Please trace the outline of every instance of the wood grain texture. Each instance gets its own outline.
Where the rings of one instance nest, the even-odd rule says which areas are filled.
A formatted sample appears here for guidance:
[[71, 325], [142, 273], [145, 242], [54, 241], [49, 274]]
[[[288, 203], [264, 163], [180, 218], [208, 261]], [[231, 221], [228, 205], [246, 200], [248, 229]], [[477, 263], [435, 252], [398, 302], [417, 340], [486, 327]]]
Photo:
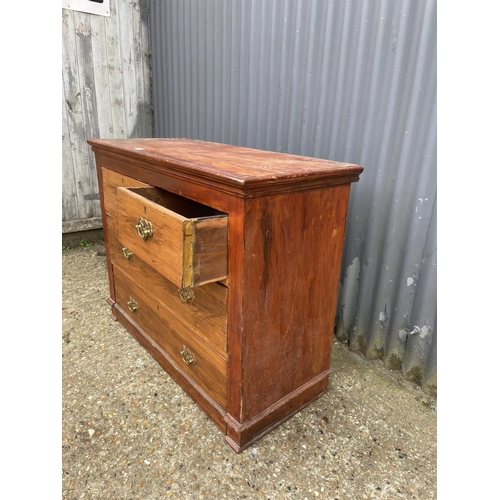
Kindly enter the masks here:
[[[100, 155], [95, 153], [95, 159], [97, 167], [97, 174], [99, 189], [100, 202], [104, 216], [102, 219], [104, 239], [106, 251], [106, 257], [109, 291], [110, 295], [107, 302], [112, 306], [115, 301], [114, 284], [114, 280], [110, 252], [110, 244], [109, 229], [107, 223], [107, 219], [112, 217], [106, 217], [105, 207], [106, 197], [105, 192], [104, 169], [99, 166], [99, 159]], [[112, 314], [113, 319], [116, 320], [116, 317]]]
[[363, 168], [358, 165], [274, 152], [188, 139], [124, 139], [122, 140], [95, 140], [89, 141], [94, 150], [104, 151], [111, 157], [118, 159], [125, 157], [129, 163], [140, 165], [160, 173], [162, 170], [177, 178], [196, 177], [196, 183], [214, 187], [234, 195], [249, 197], [293, 190], [308, 189], [330, 185], [339, 185], [357, 181]]
[[[183, 370], [188, 376], [192, 378], [224, 409], [227, 405], [227, 362], [224, 358], [159, 304], [140, 286], [122, 273], [119, 269], [115, 268], [114, 274], [116, 289], [116, 301], [124, 311], [130, 308], [128, 304], [131, 297], [137, 305], [137, 311], [128, 313], [168, 354]], [[184, 346], [195, 356], [195, 363], [189, 366], [183, 361], [182, 352]]]
[[[154, 187], [144, 188], [118, 188], [117, 200], [119, 207], [119, 240], [147, 263], [179, 287], [192, 287], [227, 278], [227, 215], [187, 199]], [[136, 226], [141, 216], [152, 225], [152, 236], [146, 240], [141, 239], [137, 232]]]
[[242, 385], [241, 416], [244, 421], [251, 418], [329, 368], [338, 282], [342, 254], [345, 223], [350, 186], [344, 186], [265, 197], [247, 201], [245, 207], [244, 245], [242, 286], [244, 332], [242, 342]]
[[123, 251], [123, 247], [118, 238], [118, 223], [113, 219], [108, 217], [107, 222], [108, 229], [110, 254], [112, 265], [120, 269], [124, 274], [129, 276], [136, 282], [141, 283], [158, 302], [173, 315], [207, 342], [223, 356], [227, 358], [227, 287], [217, 283], [210, 283], [197, 288], [194, 293], [194, 301], [185, 303], [179, 296], [178, 287], [161, 275], [135, 255], [125, 258]]
[[199, 406], [225, 435], [227, 426], [224, 418], [226, 412], [203, 388], [199, 386], [195, 380], [189, 376], [173, 358], [143, 329], [141, 325], [134, 321], [124, 309], [117, 303], [111, 304], [112, 316], [116, 318], [153, 357], [173, 379], [193, 400]]
[[193, 231], [194, 237], [191, 241], [192, 249], [192, 286], [197, 286], [227, 278], [228, 268], [227, 262], [228, 256], [228, 218], [226, 217], [198, 219], [193, 221]]
[[118, 218], [117, 189], [119, 187], [148, 186], [148, 185], [135, 179], [121, 174], [106, 168], [102, 168], [103, 190], [103, 211], [116, 219]]
[[[179, 287], [183, 287], [183, 268], [184, 218], [173, 212], [166, 210], [135, 192], [119, 187], [117, 198], [120, 206], [119, 225], [119, 240], [137, 256]], [[152, 237], [145, 241], [138, 235], [136, 227], [141, 216], [151, 224], [153, 232]]]
[[231, 447], [238, 453], [247, 448], [309, 404], [323, 395], [327, 391], [329, 370], [311, 380], [276, 403], [268, 407], [263, 411], [252, 418], [241, 423], [236, 420], [228, 412], [225, 416], [225, 420], [227, 424], [227, 431], [226, 440]]
[[63, 233], [72, 231], [78, 220], [84, 225], [86, 220], [101, 217], [102, 213], [98, 202], [94, 197], [97, 193], [97, 179], [94, 166], [94, 157], [86, 142], [88, 138], [99, 137], [103, 138], [151, 136], [153, 131], [151, 96], [151, 72], [149, 64], [149, 46], [146, 5], [123, 2], [112, 2], [112, 15], [108, 18], [62, 8], [62, 158], [62, 222], [74, 222], [73, 226], [66, 223], [63, 227]]
[[[201, 389], [201, 404], [218, 425], [224, 426], [227, 442], [236, 452], [246, 448], [303, 407], [316, 399], [327, 389], [339, 273], [351, 181], [357, 180], [363, 168], [359, 166], [188, 140], [90, 141], [96, 154], [98, 169], [107, 168], [160, 189], [118, 188], [119, 207], [127, 213], [134, 203], [129, 196], [120, 200], [128, 192], [158, 193], [151, 197], [161, 205], [163, 190], [183, 198], [175, 208], [182, 212], [183, 203], [188, 206], [194, 201], [226, 214], [226, 233], [217, 233], [209, 220], [197, 216], [183, 220], [182, 258], [184, 267], [189, 267], [187, 254], [206, 253], [206, 249], [227, 246], [227, 353], [215, 347], [217, 334], [213, 332], [207, 338], [200, 323], [198, 332], [182, 310], [165, 296], [158, 273], [141, 275], [149, 265], [158, 269], [149, 259], [166, 252], [166, 237], [156, 251], [139, 254], [126, 238], [139, 239], [135, 233], [135, 218], [144, 213], [144, 196], [128, 222], [133, 229], [128, 236], [121, 230], [121, 215], [115, 253], [119, 254], [118, 245], [125, 244], [139, 257], [126, 262], [119, 255], [112, 256], [118, 302], [113, 305], [116, 316], [156, 357], [158, 349], [165, 351], [175, 367], [180, 360], [177, 352], [190, 331], [194, 341], [193, 354], [205, 356], [210, 348], [209, 361], [223, 360], [211, 389], [203, 385], [207, 371], [198, 377], [182, 369], [180, 378], [190, 395]], [[145, 288], [141, 298], [150, 311], [146, 318], [123, 311], [126, 290]], [[192, 277], [208, 264], [193, 257]], [[205, 240], [199, 238], [206, 220], [210, 229]], [[176, 265], [174, 256], [164, 259], [164, 266]], [[112, 239], [116, 231], [108, 231], [107, 238]], [[177, 288], [178, 277], [170, 284]], [[220, 385], [223, 370], [224, 392]], [[153, 209], [146, 205], [148, 217]]]
[[89, 15], [62, 9], [62, 30], [63, 36], [62, 57], [63, 129], [63, 189], [62, 193], [63, 209], [63, 221], [101, 217], [101, 211], [98, 201], [92, 196], [98, 193], [98, 185], [93, 156], [86, 143], [86, 138], [99, 136], [97, 121], [97, 105], [95, 93], [84, 91], [93, 87], [94, 81], [92, 58], [92, 38], [90, 32]]

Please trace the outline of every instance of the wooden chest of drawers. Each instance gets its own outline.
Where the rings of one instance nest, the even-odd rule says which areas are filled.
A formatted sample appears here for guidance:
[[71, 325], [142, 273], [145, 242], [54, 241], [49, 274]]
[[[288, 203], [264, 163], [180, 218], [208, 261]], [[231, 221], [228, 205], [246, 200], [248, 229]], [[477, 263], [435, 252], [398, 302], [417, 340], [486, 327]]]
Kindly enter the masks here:
[[96, 156], [106, 248], [112, 313], [210, 417], [225, 435], [227, 443], [238, 453], [327, 391], [333, 328], [350, 184], [358, 180], [362, 166], [187, 139], [117, 139], [89, 141]]

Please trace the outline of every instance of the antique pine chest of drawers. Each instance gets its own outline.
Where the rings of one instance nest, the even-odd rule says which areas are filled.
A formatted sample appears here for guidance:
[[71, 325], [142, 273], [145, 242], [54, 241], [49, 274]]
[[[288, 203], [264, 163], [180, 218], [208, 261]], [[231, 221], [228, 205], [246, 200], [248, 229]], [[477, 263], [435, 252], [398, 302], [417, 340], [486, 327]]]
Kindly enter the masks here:
[[112, 315], [125, 327], [216, 424], [231, 447], [238, 453], [327, 391], [337, 293], [350, 188], [350, 184], [357, 181], [363, 169], [357, 165], [188, 139], [150, 139], [89, 140], [96, 159], [106, 248]]

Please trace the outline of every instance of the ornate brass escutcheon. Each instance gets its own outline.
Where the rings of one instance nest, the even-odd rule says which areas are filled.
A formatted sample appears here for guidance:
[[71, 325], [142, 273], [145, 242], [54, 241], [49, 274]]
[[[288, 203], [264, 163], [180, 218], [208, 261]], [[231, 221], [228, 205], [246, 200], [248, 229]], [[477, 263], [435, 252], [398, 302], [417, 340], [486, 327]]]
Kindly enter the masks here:
[[192, 352], [184, 345], [182, 346], [181, 355], [183, 359], [183, 360], [187, 365], [196, 364], [196, 361], [194, 356]]
[[137, 230], [138, 235], [145, 241], [153, 236], [153, 228], [152, 223], [140, 216], [137, 225], [135, 226]]
[[187, 303], [187, 302], [191, 302], [195, 300], [194, 292], [191, 287], [184, 287], [186, 288], [182, 288], [178, 289], [179, 295], [182, 300]]
[[124, 257], [128, 260], [129, 259], [130, 259], [133, 254], [128, 248], [124, 247], [122, 249]]
[[130, 297], [129, 296], [128, 303], [128, 307], [130, 311], [135, 313], [136, 312], [138, 308], [138, 304]]

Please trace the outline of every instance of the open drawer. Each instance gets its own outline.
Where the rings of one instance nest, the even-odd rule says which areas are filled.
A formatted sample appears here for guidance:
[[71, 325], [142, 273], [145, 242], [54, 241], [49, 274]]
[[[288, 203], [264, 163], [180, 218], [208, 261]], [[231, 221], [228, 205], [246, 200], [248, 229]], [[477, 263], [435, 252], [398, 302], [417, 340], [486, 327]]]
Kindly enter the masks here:
[[227, 278], [228, 215], [212, 208], [155, 187], [119, 187], [117, 191], [119, 234], [119, 241], [137, 256], [181, 289], [194, 287], [207, 283], [221, 280]]

